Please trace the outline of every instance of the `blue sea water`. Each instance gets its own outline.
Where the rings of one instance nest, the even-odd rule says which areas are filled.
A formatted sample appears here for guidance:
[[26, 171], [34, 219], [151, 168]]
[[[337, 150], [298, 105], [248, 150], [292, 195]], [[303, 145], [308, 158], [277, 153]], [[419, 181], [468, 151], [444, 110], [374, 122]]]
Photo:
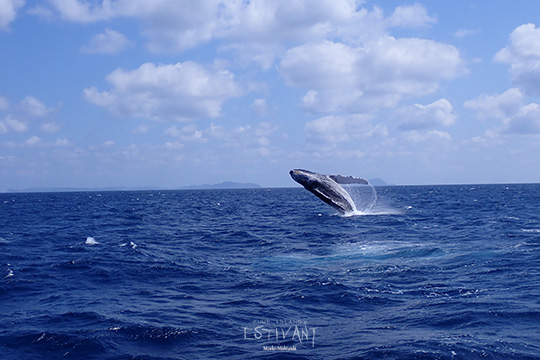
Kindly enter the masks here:
[[540, 359], [540, 184], [494, 185], [379, 187], [377, 203], [362, 216], [338, 216], [333, 209], [302, 188], [266, 189], [0, 194], [0, 359], [458, 359]]

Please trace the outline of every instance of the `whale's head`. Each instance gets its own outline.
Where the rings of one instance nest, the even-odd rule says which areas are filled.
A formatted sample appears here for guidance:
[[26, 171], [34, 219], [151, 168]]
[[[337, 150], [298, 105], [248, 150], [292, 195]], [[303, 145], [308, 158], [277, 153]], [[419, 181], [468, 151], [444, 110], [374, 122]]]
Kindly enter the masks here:
[[305, 186], [310, 183], [314, 181], [316, 181], [317, 177], [320, 177], [320, 175], [311, 171], [302, 169], [294, 169], [289, 171], [289, 173], [293, 180], [302, 185]]

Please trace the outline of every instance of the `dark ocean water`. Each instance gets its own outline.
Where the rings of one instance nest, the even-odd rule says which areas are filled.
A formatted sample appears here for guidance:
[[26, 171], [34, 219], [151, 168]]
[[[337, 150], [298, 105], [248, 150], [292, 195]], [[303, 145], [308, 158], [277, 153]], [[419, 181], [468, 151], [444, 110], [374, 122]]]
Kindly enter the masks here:
[[342, 217], [303, 188], [277, 189], [0, 194], [0, 359], [280, 359], [540, 359], [540, 185], [423, 186], [377, 188], [379, 198], [369, 215]]

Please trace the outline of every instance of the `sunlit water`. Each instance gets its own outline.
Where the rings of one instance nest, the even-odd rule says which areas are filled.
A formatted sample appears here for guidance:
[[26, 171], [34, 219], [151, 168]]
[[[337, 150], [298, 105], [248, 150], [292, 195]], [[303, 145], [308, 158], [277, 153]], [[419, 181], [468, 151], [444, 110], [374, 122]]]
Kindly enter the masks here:
[[376, 198], [358, 206], [366, 216], [336, 216], [336, 211], [302, 188], [242, 190], [110, 192], [27, 194], [0, 194], [0, 359], [255, 359], [260, 358], [355, 359], [537, 359], [540, 348], [540, 185], [377, 187]]

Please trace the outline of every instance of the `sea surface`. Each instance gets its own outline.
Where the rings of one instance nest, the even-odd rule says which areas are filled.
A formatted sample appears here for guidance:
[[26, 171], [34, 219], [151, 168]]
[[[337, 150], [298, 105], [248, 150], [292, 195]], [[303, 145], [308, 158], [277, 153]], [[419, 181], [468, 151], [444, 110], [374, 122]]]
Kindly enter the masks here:
[[0, 193], [0, 359], [487, 359], [540, 359], [540, 184], [511, 184], [507, 185], [411, 186], [377, 187], [377, 202], [357, 216], [341, 216], [302, 187], [265, 189], [41, 193]]

